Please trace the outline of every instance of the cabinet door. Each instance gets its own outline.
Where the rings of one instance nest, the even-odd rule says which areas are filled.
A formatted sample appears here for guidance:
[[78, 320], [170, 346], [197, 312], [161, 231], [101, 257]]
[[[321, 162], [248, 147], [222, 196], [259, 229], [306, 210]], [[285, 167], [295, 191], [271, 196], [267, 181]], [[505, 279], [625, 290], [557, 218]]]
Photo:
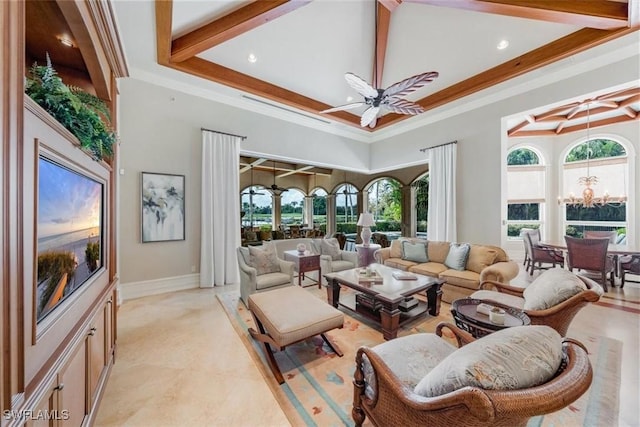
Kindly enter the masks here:
[[45, 396], [36, 406], [28, 418], [26, 425], [29, 427], [52, 427], [57, 426], [57, 422], [56, 417], [58, 406], [57, 400], [58, 396], [57, 392], [59, 387], [55, 383], [50, 385]]
[[66, 415], [59, 420], [59, 425], [66, 427], [80, 427], [84, 421], [85, 417], [88, 413], [87, 396], [87, 340], [83, 340], [71, 358], [59, 374], [58, 395], [59, 396], [58, 407], [59, 411], [65, 411]]
[[92, 323], [88, 338], [89, 350], [90, 354], [89, 359], [89, 393], [90, 401], [93, 402], [99, 381], [105, 365], [106, 339], [106, 330], [107, 326], [105, 320], [105, 312], [110, 304], [106, 304], [105, 308], [97, 313]]

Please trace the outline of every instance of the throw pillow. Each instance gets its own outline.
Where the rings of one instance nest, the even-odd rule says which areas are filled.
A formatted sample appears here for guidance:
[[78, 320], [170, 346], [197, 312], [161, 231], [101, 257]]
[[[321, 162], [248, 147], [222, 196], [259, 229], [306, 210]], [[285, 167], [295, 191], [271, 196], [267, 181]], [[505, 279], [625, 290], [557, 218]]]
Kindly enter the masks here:
[[446, 258], [444, 263], [448, 268], [460, 271], [464, 271], [465, 269], [470, 249], [470, 245], [467, 243], [457, 244], [459, 243], [451, 243], [450, 245], [449, 252]]
[[329, 239], [323, 239], [321, 242], [321, 255], [327, 255], [331, 256], [332, 260], [341, 260], [341, 252], [340, 247], [338, 241], [334, 238]]
[[256, 246], [249, 246], [249, 265], [257, 270], [257, 275], [261, 275], [276, 272], [280, 272], [280, 265], [276, 254], [272, 246], [264, 246], [264, 250]]
[[559, 268], [553, 268], [544, 272], [530, 284], [523, 292], [525, 310], [543, 310], [552, 307], [573, 296], [587, 289], [586, 285], [572, 272]]
[[402, 241], [402, 259], [414, 262], [420, 263], [424, 263], [428, 262], [427, 253], [427, 246], [423, 243], [413, 243], [409, 241]]
[[418, 383], [414, 390], [418, 394], [427, 397], [439, 396], [469, 386], [492, 390], [512, 390], [533, 387], [544, 383], [553, 377], [559, 368], [563, 358], [562, 337], [553, 329], [544, 325], [512, 327], [495, 332], [460, 348], [443, 360]]
[[484, 269], [494, 263], [497, 255], [497, 251], [488, 247], [480, 245], [471, 245], [468, 258], [466, 265], [466, 269], [480, 274]]

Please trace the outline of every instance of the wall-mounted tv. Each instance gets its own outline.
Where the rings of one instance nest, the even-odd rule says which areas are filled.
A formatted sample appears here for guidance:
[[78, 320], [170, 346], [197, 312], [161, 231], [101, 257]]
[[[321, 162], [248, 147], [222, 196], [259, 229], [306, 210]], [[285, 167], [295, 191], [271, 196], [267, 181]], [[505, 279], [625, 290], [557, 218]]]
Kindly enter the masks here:
[[73, 169], [67, 167], [41, 154], [38, 159], [37, 228], [37, 261], [35, 301], [37, 322], [41, 321], [67, 298], [86, 283], [104, 264], [103, 248], [104, 244], [104, 184]]

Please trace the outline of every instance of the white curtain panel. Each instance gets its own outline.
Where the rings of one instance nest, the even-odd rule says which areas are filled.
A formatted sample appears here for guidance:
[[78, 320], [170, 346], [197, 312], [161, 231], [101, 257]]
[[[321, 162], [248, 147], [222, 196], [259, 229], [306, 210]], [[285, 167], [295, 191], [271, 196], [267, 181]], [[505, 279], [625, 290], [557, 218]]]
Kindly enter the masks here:
[[427, 232], [428, 240], [457, 242], [456, 221], [456, 166], [457, 144], [451, 143], [428, 150], [429, 162], [429, 202]]
[[201, 235], [200, 288], [219, 286], [239, 282], [239, 274], [236, 256], [236, 249], [240, 244], [239, 168], [240, 143], [242, 138], [209, 131], [202, 130], [202, 160]]

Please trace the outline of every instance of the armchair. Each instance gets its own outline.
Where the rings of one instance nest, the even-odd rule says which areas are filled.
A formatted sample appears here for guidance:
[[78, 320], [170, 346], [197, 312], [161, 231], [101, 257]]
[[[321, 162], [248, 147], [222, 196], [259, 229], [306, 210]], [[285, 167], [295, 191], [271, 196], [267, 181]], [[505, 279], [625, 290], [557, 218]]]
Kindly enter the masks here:
[[610, 278], [611, 286], [614, 287], [614, 278], [616, 263], [616, 257], [607, 255], [609, 240], [601, 238], [591, 239], [582, 239], [565, 236], [568, 256], [568, 268], [570, 272], [575, 268], [600, 273], [605, 293], [608, 289], [606, 276], [610, 273]]
[[[375, 426], [511, 426], [525, 426], [530, 417], [557, 411], [577, 400], [590, 386], [593, 374], [586, 350], [581, 343], [571, 339], [562, 340], [549, 328], [538, 326], [524, 326], [502, 330], [476, 341], [471, 335], [450, 324], [439, 323], [434, 334], [415, 334], [395, 339], [372, 348], [360, 347], [356, 354], [356, 369], [354, 375], [354, 400], [352, 414], [356, 426], [361, 426], [367, 416]], [[509, 344], [514, 353], [524, 353], [532, 349], [521, 345], [527, 340], [511, 339], [517, 334], [523, 333], [538, 343], [553, 342], [555, 367], [560, 363], [556, 358], [565, 357], [566, 364], [562, 363], [557, 371], [547, 368], [541, 378], [530, 385], [518, 378], [516, 389], [504, 389], [491, 369], [479, 373], [482, 386], [470, 385], [430, 397], [419, 394], [425, 379], [450, 363], [462, 360], [455, 357], [456, 353], [465, 352], [464, 356], [468, 357], [472, 349], [465, 351], [463, 345], [473, 346], [474, 354], [481, 355], [489, 352], [475, 351], [477, 347], [489, 346], [487, 339], [493, 340], [490, 345], [494, 347]], [[457, 341], [458, 349], [442, 338], [443, 327], [450, 329]], [[537, 336], [545, 340], [536, 340]]]
[[[346, 270], [358, 267], [358, 257], [357, 252], [341, 250], [337, 238], [330, 238], [328, 239], [314, 239], [314, 243], [320, 254], [320, 264], [322, 275], [329, 273]], [[322, 278], [323, 283], [326, 283], [326, 279]]]
[[[525, 295], [526, 288], [521, 288], [508, 285], [495, 281], [483, 281], [480, 286], [480, 290], [473, 293], [470, 298], [486, 301], [490, 304], [493, 301], [523, 310], [529, 317], [532, 325], [546, 325], [556, 330], [561, 336], [565, 336], [573, 318], [581, 309], [589, 303], [598, 301], [603, 294], [603, 288], [591, 279], [573, 274], [565, 270], [555, 269], [544, 273], [537, 278], [529, 285], [530, 291]], [[571, 290], [567, 284], [566, 278], [569, 274], [575, 278], [577, 286], [571, 285]], [[541, 297], [546, 300], [546, 304], [539, 304], [532, 300], [540, 298], [540, 293], [547, 293]], [[541, 287], [541, 292], [534, 292], [535, 287]], [[580, 287], [579, 282], [584, 283], [584, 289]], [[529, 296], [529, 303], [526, 302]], [[548, 281], [545, 285], [544, 281]]]
[[250, 265], [250, 250], [245, 247], [237, 247], [237, 257], [240, 274], [240, 289], [241, 299], [247, 307], [248, 299], [251, 294], [293, 285], [292, 284], [294, 269], [294, 263], [286, 261], [277, 258], [277, 266], [276, 271], [263, 274], [258, 274], [258, 269]]

